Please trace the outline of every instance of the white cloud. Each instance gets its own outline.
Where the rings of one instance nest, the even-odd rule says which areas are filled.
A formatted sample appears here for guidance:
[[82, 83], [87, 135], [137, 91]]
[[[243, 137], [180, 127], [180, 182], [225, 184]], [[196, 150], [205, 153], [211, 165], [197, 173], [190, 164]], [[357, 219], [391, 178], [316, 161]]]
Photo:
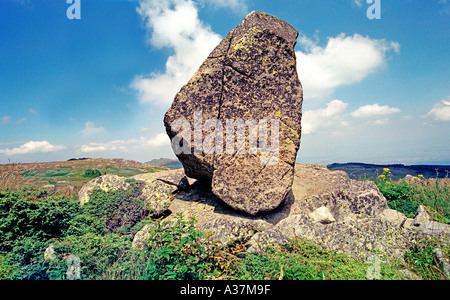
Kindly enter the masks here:
[[193, 1], [187, 0], [142, 0], [137, 10], [145, 22], [146, 28], [150, 34], [149, 42], [155, 47], [160, 48], [166, 47], [174, 49], [174, 54], [167, 59], [165, 73], [155, 73], [145, 76], [141, 75], [135, 77], [130, 86], [138, 92], [140, 102], [148, 102], [163, 106], [170, 104], [176, 94], [181, 88], [188, 81], [214, 48], [221, 40], [220, 36], [212, 31], [209, 25], [203, 23], [198, 16], [198, 10]]
[[383, 39], [373, 39], [356, 34], [352, 36], [347, 36], [343, 33], [335, 37], [329, 38], [326, 46], [322, 47], [312, 40], [305, 36], [300, 36], [298, 40], [299, 44], [305, 51], [296, 51], [298, 73], [304, 89], [304, 95], [306, 99], [322, 99], [331, 95], [337, 87], [358, 82], [377, 70], [381, 66], [386, 63], [386, 54], [392, 50], [399, 54], [400, 48], [400, 44], [393, 42], [389, 42]]
[[84, 128], [81, 131], [82, 134], [87, 135], [92, 135], [101, 133], [107, 131], [102, 127], [97, 127], [93, 122], [89, 121], [88, 120], [85, 124]]
[[346, 109], [349, 104], [337, 99], [329, 102], [326, 108], [319, 109], [315, 110], [305, 111], [302, 118], [302, 134], [310, 134], [322, 128], [334, 126], [341, 126], [345, 127], [349, 125], [347, 121], [340, 120], [340, 116]]
[[100, 152], [107, 151], [117, 151], [128, 152], [129, 150], [128, 145], [133, 144], [139, 143], [139, 140], [131, 139], [133, 140], [122, 141], [124, 140], [117, 140], [104, 143], [97, 143], [93, 142], [88, 144], [89, 145], [82, 145], [80, 149], [81, 152], [84, 153]]
[[150, 138], [142, 137], [139, 139], [121, 140], [117, 140], [101, 143], [92, 142], [86, 145], [82, 145], [79, 150], [83, 153], [104, 152], [112, 151], [121, 152], [129, 152], [137, 150], [142, 150], [148, 147], [155, 147], [170, 146], [170, 140], [166, 133], [160, 133]]
[[170, 139], [167, 134], [163, 133], [160, 133], [155, 136], [148, 140], [147, 140], [145, 144], [148, 146], [155, 147], [167, 146], [170, 145]]
[[1, 123], [4, 124], [8, 124], [11, 120], [10, 116], [2, 116], [0, 119], [1, 119]]
[[10, 116], [2, 116], [1, 118], [0, 116], [1, 124], [12, 124], [10, 123], [16, 124], [20, 124], [28, 120], [24, 116], [24, 118], [17, 120], [12, 120]]
[[32, 154], [33, 153], [42, 153], [58, 151], [64, 149], [66, 149], [66, 146], [60, 145], [53, 145], [51, 144], [47, 141], [30, 141], [16, 148], [10, 149], [9, 148], [2, 150], [0, 150], [0, 153], [2, 153], [8, 156], [11, 155]]
[[446, 99], [441, 101], [433, 106], [433, 107], [427, 114], [427, 116], [429, 116], [433, 118], [438, 121], [450, 121], [450, 96]]
[[376, 125], [387, 125], [389, 123], [389, 119], [386, 118], [384, 119], [377, 120], [373, 123]]
[[355, 111], [351, 113], [352, 116], [356, 118], [361, 118], [374, 116], [387, 115], [397, 113], [401, 111], [399, 108], [394, 108], [387, 105], [381, 106], [378, 104], [374, 104], [372, 105], [366, 105], [359, 108]]

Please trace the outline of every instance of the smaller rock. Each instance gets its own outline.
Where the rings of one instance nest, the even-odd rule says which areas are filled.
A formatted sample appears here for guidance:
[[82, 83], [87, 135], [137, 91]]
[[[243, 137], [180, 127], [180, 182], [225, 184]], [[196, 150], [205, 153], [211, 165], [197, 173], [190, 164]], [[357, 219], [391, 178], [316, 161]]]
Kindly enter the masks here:
[[55, 188], [55, 185], [51, 184], [47, 184], [49, 185], [45, 185], [41, 188], [47, 191], [52, 190], [56, 189]]
[[262, 232], [257, 233], [248, 241], [247, 246], [248, 246], [247, 253], [260, 255], [264, 254], [267, 247], [276, 245], [285, 246], [289, 244], [289, 239], [287, 238], [277, 230], [273, 229], [269, 229]]
[[381, 212], [380, 217], [382, 219], [392, 223], [396, 225], [397, 228], [401, 228], [407, 219], [407, 217], [403, 214], [397, 211], [398, 210], [389, 209], [385, 209], [385, 210]]
[[150, 224], [146, 224], [141, 230], [136, 233], [132, 242], [132, 248], [135, 249], [142, 249], [150, 237], [150, 233], [149, 232], [151, 228], [152, 225]]
[[420, 205], [416, 213], [413, 224], [411, 225], [415, 226], [419, 226], [429, 221], [431, 217], [427, 211], [424, 206]]
[[328, 224], [335, 222], [337, 222], [328, 208], [324, 206], [321, 206], [309, 215], [309, 216], [313, 221], [317, 223]]
[[225, 244], [237, 242], [244, 242], [250, 239], [255, 233], [254, 222], [250, 221], [246, 221], [241, 219], [225, 218], [219, 218], [209, 221], [199, 227], [205, 232], [210, 234], [209, 238], [214, 241], [218, 241], [225, 245]]
[[409, 174], [407, 174], [404, 178], [405, 181], [412, 182], [414, 180], [414, 176], [413, 176]]
[[433, 221], [426, 221], [428, 222], [421, 223], [421, 224], [418, 229], [421, 232], [428, 235], [434, 235], [434, 236], [450, 238], [450, 225], [437, 222]]
[[53, 244], [50, 244], [46, 249], [44, 253], [44, 260], [54, 260], [56, 257], [54, 248]]
[[450, 277], [450, 265], [448, 260], [444, 255], [441, 249], [439, 248], [435, 248], [433, 251], [433, 253], [436, 257], [442, 267], [443, 272], [444, 272], [447, 277]]
[[125, 180], [125, 178], [116, 175], [108, 174], [93, 179], [84, 185], [80, 190], [78, 194], [78, 198], [81, 206], [89, 201], [90, 193], [96, 189], [100, 189], [104, 191], [124, 189], [128, 189], [129, 185]]
[[186, 177], [183, 169], [177, 169], [179, 170], [174, 170], [164, 171], [153, 173], [145, 173], [136, 175], [132, 177], [134, 179], [140, 181], [149, 182], [153, 182], [154, 180], [158, 180], [163, 182], [167, 184], [177, 186], [182, 179]]
[[187, 178], [185, 177], [183, 177], [178, 184], [177, 187], [179, 191], [184, 191], [188, 189], [190, 185], [190, 184]]
[[417, 229], [417, 227], [413, 226], [414, 221], [415, 220], [411, 218], [407, 218], [404, 222], [403, 224], [403, 228], [408, 229]]
[[149, 211], [149, 215], [154, 218], [158, 217], [167, 211], [174, 197], [173, 194], [177, 189], [177, 187], [173, 185], [167, 184], [158, 180], [151, 181], [146, 181], [145, 185], [142, 189], [142, 193], [140, 197], [144, 202], [145, 208]]

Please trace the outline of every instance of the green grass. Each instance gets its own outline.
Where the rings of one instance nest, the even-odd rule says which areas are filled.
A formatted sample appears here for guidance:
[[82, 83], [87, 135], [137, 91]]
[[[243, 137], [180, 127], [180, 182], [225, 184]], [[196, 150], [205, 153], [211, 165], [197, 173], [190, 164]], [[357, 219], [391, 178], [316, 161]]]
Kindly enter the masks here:
[[[345, 255], [334, 251], [325, 250], [318, 246], [305, 240], [296, 239], [290, 242], [288, 246], [289, 250], [281, 248], [274, 248], [268, 249], [266, 255], [262, 256], [251, 254], [236, 262], [236, 278], [246, 280], [354, 280], [367, 280], [367, 272], [371, 265], [365, 262], [353, 260]], [[379, 279], [402, 279], [395, 267], [381, 262]]]

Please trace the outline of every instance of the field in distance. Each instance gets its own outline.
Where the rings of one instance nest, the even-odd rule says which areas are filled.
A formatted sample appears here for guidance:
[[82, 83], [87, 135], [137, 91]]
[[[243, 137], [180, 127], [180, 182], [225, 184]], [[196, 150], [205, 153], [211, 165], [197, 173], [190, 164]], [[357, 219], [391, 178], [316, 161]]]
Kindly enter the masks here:
[[17, 187], [31, 187], [39, 189], [45, 186], [49, 186], [54, 189], [63, 191], [68, 188], [72, 191], [78, 191], [82, 186], [93, 178], [91, 174], [103, 175], [108, 174], [114, 174], [119, 176], [128, 177], [143, 173], [156, 172], [168, 169], [160, 166], [153, 166], [135, 161], [123, 159], [72, 159], [68, 161], [26, 163], [0, 164], [0, 188]]

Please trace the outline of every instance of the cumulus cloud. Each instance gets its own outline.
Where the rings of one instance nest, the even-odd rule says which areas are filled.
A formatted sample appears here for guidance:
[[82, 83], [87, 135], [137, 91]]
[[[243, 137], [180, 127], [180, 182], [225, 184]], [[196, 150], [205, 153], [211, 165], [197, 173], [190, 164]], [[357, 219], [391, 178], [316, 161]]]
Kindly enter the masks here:
[[358, 82], [374, 72], [386, 62], [386, 56], [389, 51], [400, 52], [400, 44], [393, 42], [389, 42], [383, 39], [373, 39], [356, 34], [352, 36], [347, 36], [343, 33], [335, 37], [329, 38], [326, 46], [321, 47], [314, 41], [303, 35], [299, 37], [298, 42], [300, 47], [305, 50], [296, 52], [297, 60], [298, 73], [304, 89], [304, 94], [306, 99], [322, 99], [331, 95], [337, 87]]
[[438, 121], [450, 121], [450, 96], [446, 99], [441, 101], [433, 106], [433, 107], [427, 114], [427, 116], [431, 117]]
[[66, 149], [66, 146], [60, 145], [53, 145], [49, 143], [50, 142], [43, 140], [45, 141], [30, 141], [16, 148], [10, 149], [9, 148], [2, 150], [0, 150], [0, 153], [7, 155], [19, 155], [23, 154], [42, 153], [58, 151], [64, 149]]
[[170, 146], [170, 140], [166, 133], [160, 133], [150, 138], [142, 137], [139, 139], [121, 140], [117, 140], [101, 143], [92, 142], [86, 145], [82, 145], [79, 150], [83, 153], [106, 152], [112, 151], [121, 152], [130, 152], [136, 150], [140, 150], [144, 149], [148, 147], [155, 147]]
[[352, 116], [356, 118], [361, 118], [374, 116], [387, 115], [397, 113], [401, 111], [399, 108], [390, 107], [387, 105], [381, 106], [378, 104], [374, 104], [372, 105], [366, 105], [359, 108], [355, 111], [351, 113]]
[[97, 126], [93, 123], [95, 122], [87, 121], [84, 126], [84, 127], [81, 131], [82, 134], [85, 135], [93, 135], [101, 133], [107, 131], [102, 127]]
[[[148, 102], [156, 104], [160, 106], [165, 106], [171, 103], [175, 95], [190, 78], [214, 48], [221, 40], [221, 36], [213, 32], [209, 25], [202, 22], [198, 16], [198, 10], [194, 2], [189, 0], [141, 0], [137, 11], [144, 21], [146, 28], [149, 33], [149, 41], [151, 45], [157, 48], [171, 48], [175, 52], [167, 59], [164, 73], [153, 73], [149, 75], [140, 75], [135, 77], [130, 86], [138, 92], [138, 97], [141, 102]], [[215, 1], [220, 4], [223, 1]]]
[[139, 140], [133, 139], [131, 140], [125, 140], [127, 141], [120, 140], [116, 140], [104, 143], [97, 143], [93, 142], [88, 144], [89, 145], [82, 145], [80, 149], [81, 152], [84, 153], [100, 152], [107, 151], [117, 151], [128, 152], [129, 150], [128, 146], [132, 144], [140, 143], [139, 142]]
[[376, 125], [385, 125], [389, 124], [389, 119], [386, 118], [384, 119], [377, 120], [373, 123]]
[[166, 146], [170, 145], [170, 140], [167, 134], [163, 133], [160, 133], [146, 141], [145, 143], [147, 146], [156, 147]]
[[310, 134], [319, 130], [320, 129], [328, 127], [340, 125], [343, 126], [348, 126], [348, 123], [340, 118], [341, 115], [346, 109], [349, 104], [337, 99], [329, 102], [326, 108], [319, 109], [315, 110], [305, 111], [302, 118], [302, 134]]

